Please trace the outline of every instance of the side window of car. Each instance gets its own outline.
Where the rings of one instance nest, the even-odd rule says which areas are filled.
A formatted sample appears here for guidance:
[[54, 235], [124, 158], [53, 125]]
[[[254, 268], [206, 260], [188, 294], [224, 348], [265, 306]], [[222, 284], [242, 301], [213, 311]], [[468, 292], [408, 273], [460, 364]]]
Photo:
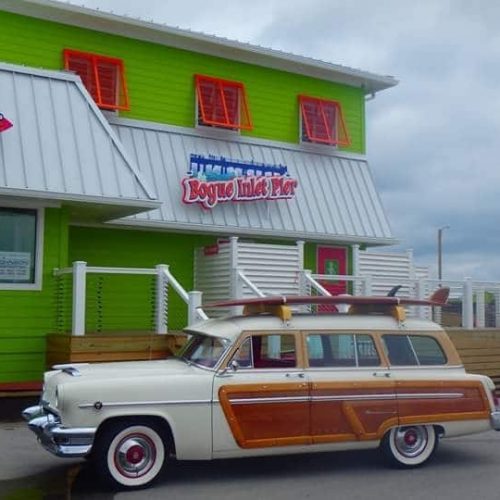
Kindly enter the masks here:
[[288, 334], [270, 334], [266, 335], [253, 335], [245, 339], [236, 352], [232, 359], [237, 361], [240, 368], [288, 368], [296, 366], [296, 353], [295, 336]]
[[384, 335], [383, 338], [385, 349], [391, 365], [396, 366], [407, 366], [418, 365], [418, 363], [414, 350], [407, 335]]
[[411, 335], [410, 338], [413, 348], [416, 354], [420, 365], [442, 365], [447, 363], [447, 359], [446, 356], [438, 342], [435, 338], [429, 336], [415, 335]]
[[307, 345], [309, 362], [309, 366], [314, 367], [345, 367], [368, 366], [380, 366], [380, 359], [373, 341], [370, 335], [362, 334], [333, 334], [323, 333], [321, 334], [311, 334], [307, 335]]
[[409, 366], [420, 365], [424, 366], [435, 365], [442, 365], [447, 363], [447, 359], [442, 349], [437, 340], [430, 336], [416, 335], [383, 335], [384, 343], [390, 364], [396, 366]]

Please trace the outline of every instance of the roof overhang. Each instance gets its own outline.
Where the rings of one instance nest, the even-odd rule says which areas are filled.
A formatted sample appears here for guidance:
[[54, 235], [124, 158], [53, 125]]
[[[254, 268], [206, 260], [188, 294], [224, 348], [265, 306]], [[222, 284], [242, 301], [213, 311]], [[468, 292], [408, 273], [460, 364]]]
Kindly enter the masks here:
[[0, 0], [0, 8], [10, 12], [90, 29], [191, 51], [304, 75], [364, 89], [365, 94], [372, 94], [397, 85], [398, 81], [392, 76], [380, 75], [303, 56], [288, 53], [277, 50], [226, 39], [217, 36], [204, 34], [130, 17], [120, 16], [116, 14], [52, 0]]
[[[364, 156], [328, 148], [309, 148], [305, 146], [236, 135], [224, 136], [194, 129], [120, 118], [113, 118], [111, 123], [123, 145], [130, 153], [149, 183], [154, 183], [162, 205], [159, 209], [109, 223], [143, 229], [223, 235], [236, 235], [260, 238], [313, 241], [340, 244], [362, 244], [368, 246], [391, 245], [396, 243], [372, 177], [371, 170]], [[192, 166], [192, 154], [216, 160], [217, 157], [245, 162], [254, 160], [287, 168], [290, 176], [298, 181], [298, 188], [293, 199], [262, 200], [247, 202], [239, 201], [222, 203], [207, 210], [198, 205], [183, 203], [183, 180]]]
[[76, 220], [99, 221], [122, 217], [157, 208], [160, 204], [154, 191], [150, 186], [83, 85], [79, 77], [67, 72], [49, 71], [4, 63], [0, 63], [0, 93], [2, 97], [2, 113], [13, 123], [13, 127], [3, 132], [0, 138], [0, 196], [33, 200], [53, 200], [69, 207], [72, 215]]
[[147, 202], [143, 200], [129, 199], [117, 200], [116, 198], [98, 197], [92, 197], [81, 195], [70, 195], [62, 193], [19, 189], [0, 188], [0, 200], [4, 199], [13, 200], [27, 207], [31, 204], [48, 207], [66, 207], [68, 210], [70, 221], [74, 223], [99, 223], [118, 218], [126, 217], [157, 208], [161, 205], [160, 202], [154, 201]]

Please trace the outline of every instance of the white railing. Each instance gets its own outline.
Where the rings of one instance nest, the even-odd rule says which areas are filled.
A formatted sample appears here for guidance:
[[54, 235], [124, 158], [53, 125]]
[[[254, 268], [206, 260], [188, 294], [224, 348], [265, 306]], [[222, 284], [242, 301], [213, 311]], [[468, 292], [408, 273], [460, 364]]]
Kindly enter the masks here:
[[168, 265], [161, 264], [153, 268], [132, 268], [87, 266], [86, 262], [76, 260], [70, 268], [54, 269], [54, 276], [72, 275], [73, 280], [72, 291], [72, 335], [79, 336], [85, 335], [86, 293], [87, 274], [141, 275], [156, 275], [155, 331], [159, 334], [166, 334], [168, 330], [168, 289], [170, 285], [188, 306], [188, 326], [201, 319], [209, 319], [201, 308], [202, 300], [202, 293], [198, 291], [186, 292], [170, 271]]
[[[318, 281], [326, 282], [331, 281], [336, 282], [341, 281], [353, 283], [353, 294], [358, 295], [371, 295], [373, 288], [377, 285], [386, 285], [388, 290], [395, 285], [403, 285], [407, 291], [407, 296], [418, 299], [426, 299], [438, 286], [446, 286], [450, 288], [450, 298], [460, 299], [462, 304], [462, 327], [466, 329], [485, 328], [486, 295], [487, 291], [495, 296], [495, 326], [500, 327], [500, 282], [486, 281], [474, 281], [470, 278], [459, 280], [415, 279], [405, 279], [381, 276], [318, 275], [306, 270], [303, 274], [304, 283], [311, 288], [323, 295], [331, 295]], [[416, 313], [418, 317], [425, 317], [425, 308], [417, 308]], [[440, 312], [436, 311], [437, 320], [440, 320]], [[474, 301], [476, 306], [476, 314], [474, 319]]]

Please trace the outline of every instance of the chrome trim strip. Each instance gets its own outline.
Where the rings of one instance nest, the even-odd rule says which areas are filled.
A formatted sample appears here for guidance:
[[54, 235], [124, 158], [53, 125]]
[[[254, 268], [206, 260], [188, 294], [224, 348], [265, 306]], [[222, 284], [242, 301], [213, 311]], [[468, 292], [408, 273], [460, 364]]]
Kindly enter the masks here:
[[[205, 404], [209, 404], [213, 401], [209, 399], [205, 400], [184, 400], [162, 401], [151, 401], [129, 402], [102, 402], [102, 408], [107, 407], [139, 406], [160, 405], [188, 405]], [[95, 403], [86, 403], [78, 405], [79, 409], [94, 408]]]
[[411, 393], [407, 394], [398, 394], [396, 399], [458, 399], [464, 397], [464, 393], [420, 393], [416, 394]]
[[300, 397], [281, 397], [253, 398], [229, 399], [230, 403], [234, 405], [255, 404], [268, 404], [308, 402], [312, 399], [308, 396], [302, 396]]
[[247, 398], [241, 398], [229, 399], [230, 403], [235, 405], [254, 404], [289, 403], [298, 402], [323, 402], [346, 401], [359, 401], [382, 400], [394, 400], [403, 399], [407, 400], [414, 399], [458, 399], [464, 397], [464, 393], [416, 393], [400, 394], [389, 393], [385, 394], [370, 394], [350, 395], [346, 394], [342, 395], [310, 396], [285, 397]]
[[359, 395], [354, 395], [322, 396], [314, 396], [311, 398], [313, 402], [344, 401], [352, 401], [375, 400], [394, 400], [398, 397], [393, 393], [388, 393], [386, 394], [381, 394]]
[[[400, 394], [389, 393], [385, 394], [338, 395], [318, 396], [263, 397], [249, 398], [239, 398], [229, 399], [230, 403], [235, 405], [254, 404], [266, 404], [298, 402], [358, 401], [371, 400], [421, 399], [456, 399], [464, 397], [464, 393], [416, 393]], [[103, 402], [101, 407], [145, 406], [158, 405], [192, 405], [218, 403], [218, 401], [208, 400], [185, 400], [163, 401], [120, 402]], [[85, 403], [78, 406], [81, 409], [94, 408], [94, 403]]]

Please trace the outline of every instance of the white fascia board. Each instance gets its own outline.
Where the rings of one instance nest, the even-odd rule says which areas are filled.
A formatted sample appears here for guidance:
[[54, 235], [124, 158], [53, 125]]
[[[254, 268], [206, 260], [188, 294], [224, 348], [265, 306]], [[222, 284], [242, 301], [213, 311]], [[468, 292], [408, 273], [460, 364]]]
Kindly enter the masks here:
[[126, 198], [113, 198], [97, 196], [93, 196], [44, 191], [40, 191], [25, 189], [17, 189], [0, 187], [0, 197], [7, 197], [19, 200], [43, 200], [43, 206], [54, 206], [55, 199], [61, 202], [90, 203], [89, 204], [107, 205], [137, 208], [137, 212], [150, 210], [161, 207], [161, 201]]
[[0, 0], [0, 8], [6, 11], [127, 37], [219, 57], [309, 76], [364, 89], [365, 94], [371, 94], [397, 85], [398, 81], [392, 76], [380, 75], [315, 59], [211, 35], [186, 30], [131, 17], [121, 16], [111, 13], [52, 0]]
[[295, 143], [291, 143], [259, 138], [237, 134], [230, 131], [215, 129], [208, 127], [203, 128], [201, 127], [191, 128], [153, 122], [117, 117], [109, 117], [109, 123], [112, 125], [128, 127], [144, 130], [148, 130], [171, 133], [206, 139], [212, 139], [251, 145], [261, 146], [265, 146], [287, 150], [333, 157], [355, 160], [366, 161], [366, 155], [339, 150], [333, 147], [320, 144]]
[[221, 236], [250, 236], [256, 238], [268, 238], [272, 239], [301, 240], [319, 242], [354, 244], [363, 244], [369, 246], [389, 246], [399, 244], [399, 240], [392, 238], [375, 238], [344, 235], [320, 234], [315, 233], [313, 234], [301, 232], [282, 232], [278, 230], [268, 230], [260, 228], [255, 230], [250, 228], [240, 228], [225, 226], [206, 225], [200, 224], [172, 223], [156, 221], [129, 219], [120, 219], [107, 222], [100, 227], [126, 227], [131, 229], [148, 230], [158, 230], [184, 233], [187, 232], [191, 234], [195, 233], [202, 234], [212, 233]]

